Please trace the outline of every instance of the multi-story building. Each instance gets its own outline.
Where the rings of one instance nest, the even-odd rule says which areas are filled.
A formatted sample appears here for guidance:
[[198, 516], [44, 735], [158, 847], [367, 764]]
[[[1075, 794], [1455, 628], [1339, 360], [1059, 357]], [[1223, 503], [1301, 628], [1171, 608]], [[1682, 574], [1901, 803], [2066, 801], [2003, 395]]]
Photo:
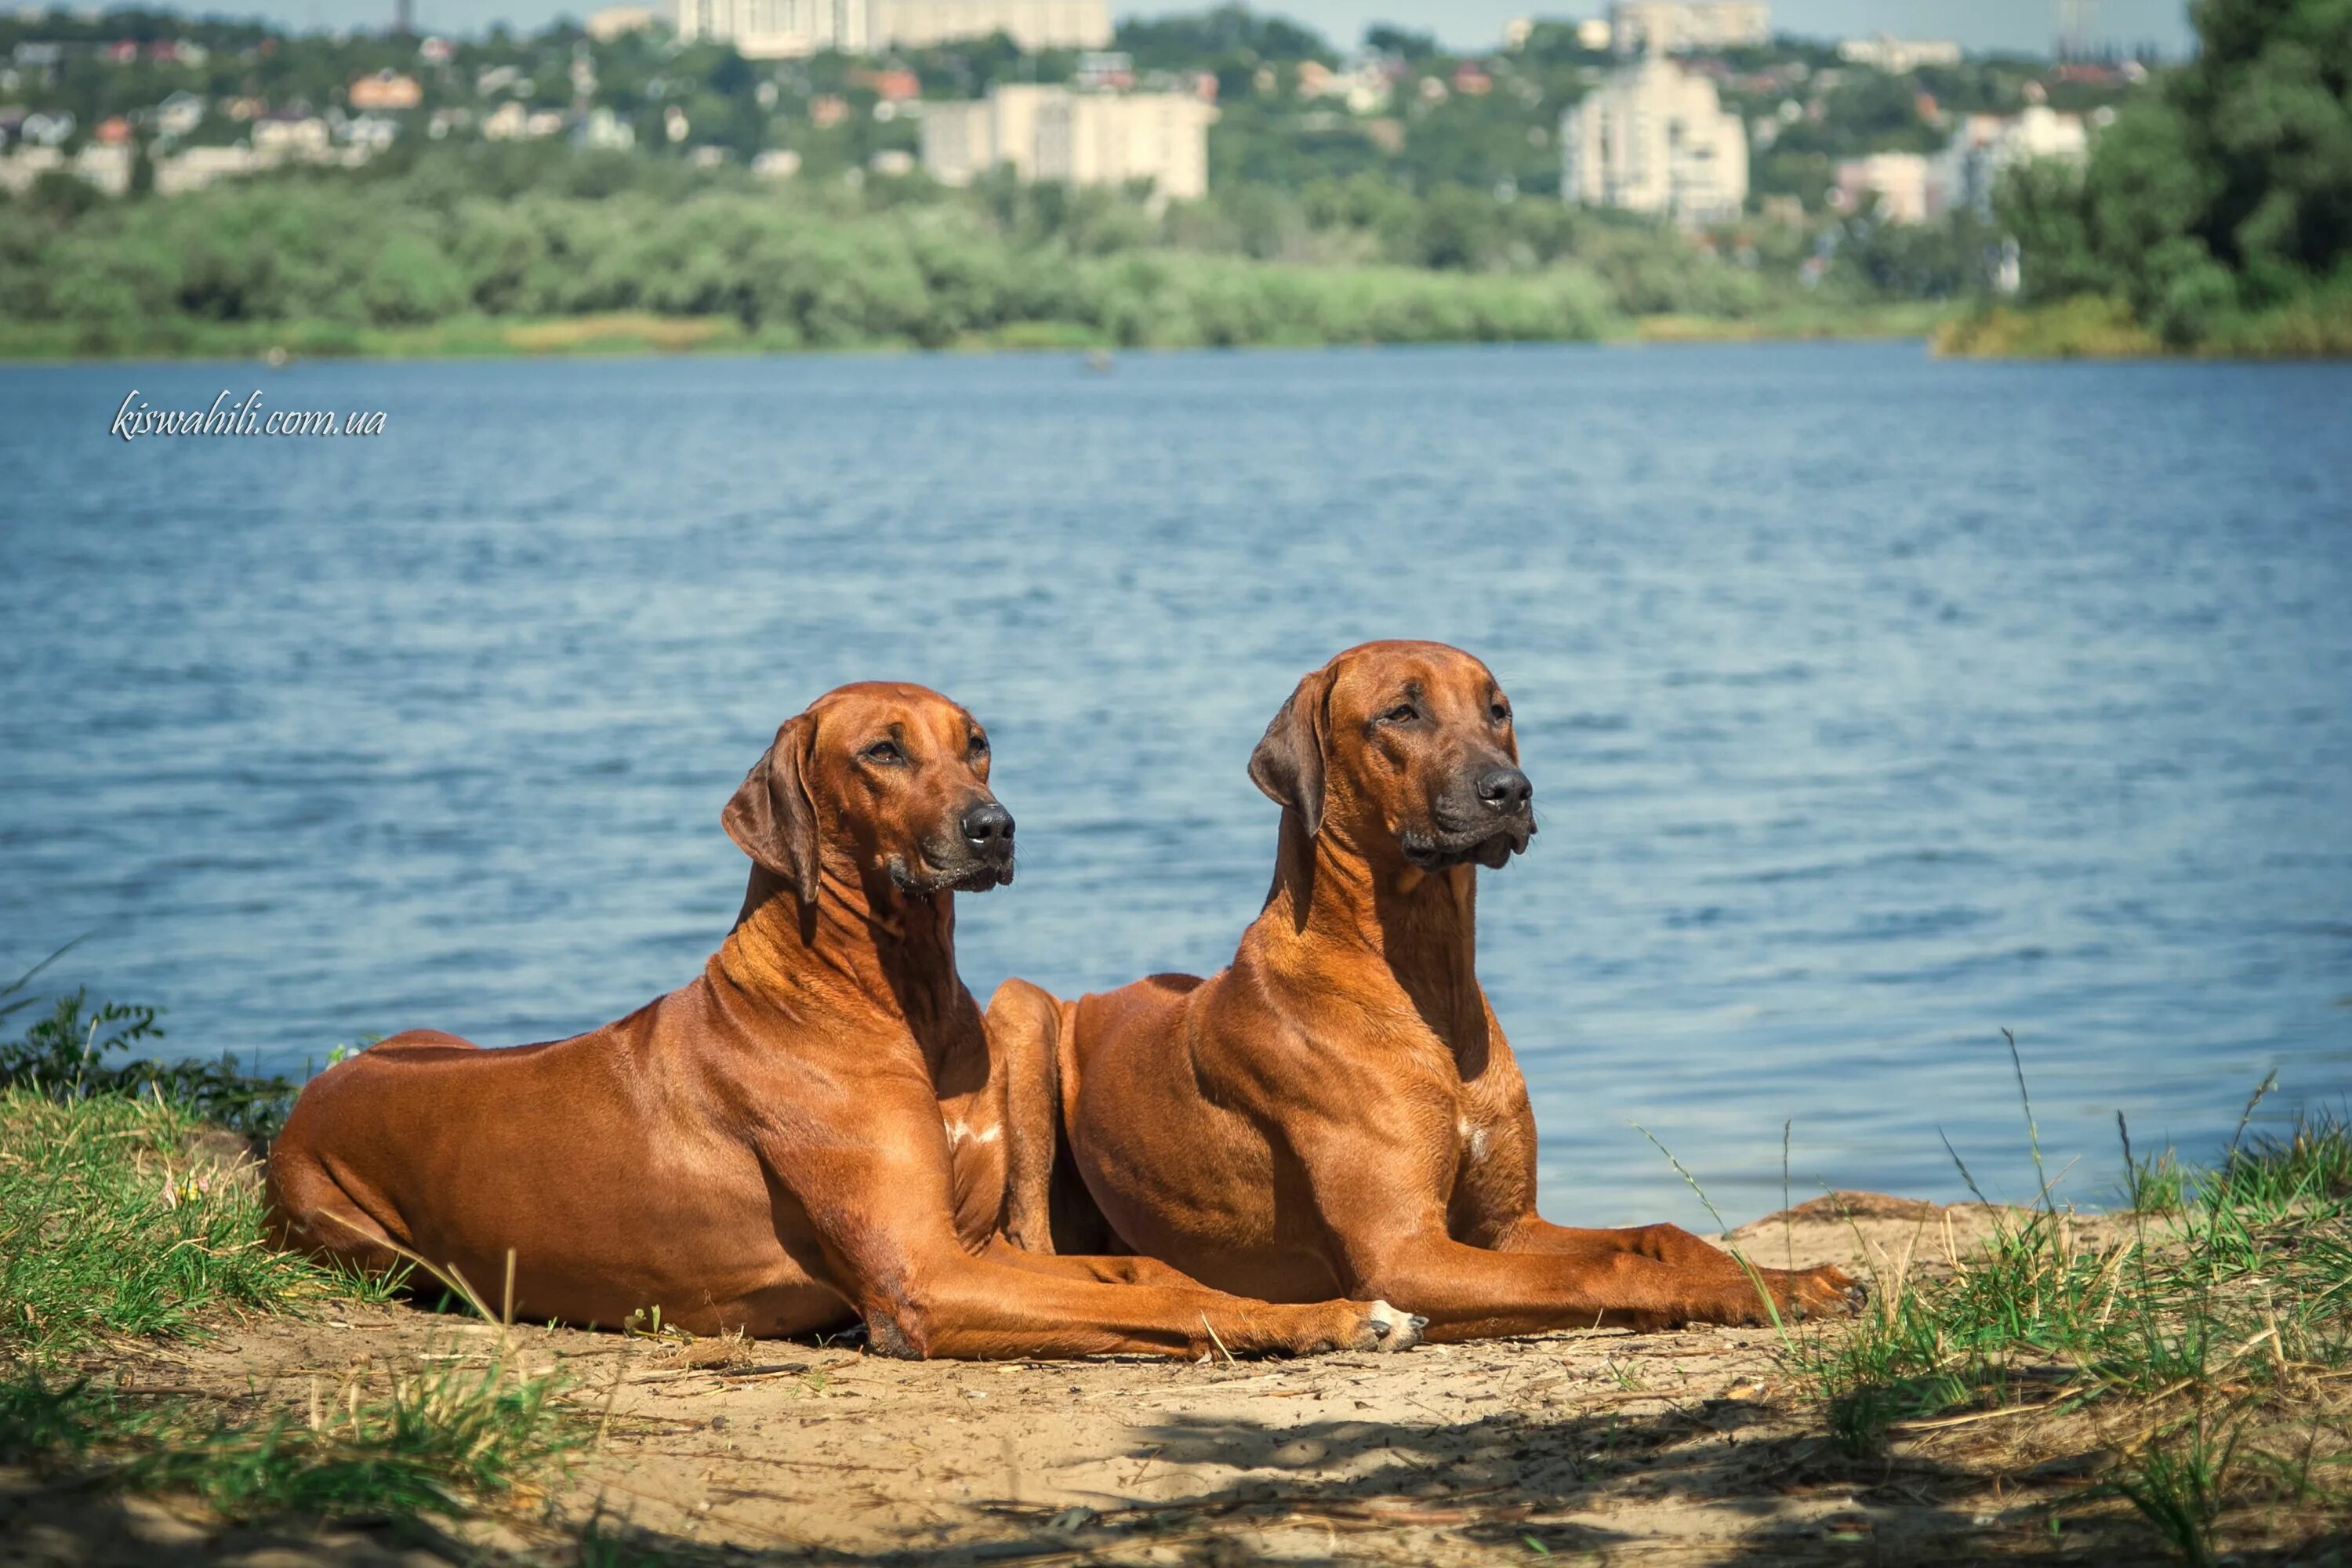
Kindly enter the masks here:
[[1030, 53], [1050, 48], [1100, 50], [1111, 44], [1114, 33], [1108, 0], [873, 0], [873, 35], [882, 47], [918, 48], [1003, 32]]
[[677, 37], [683, 41], [728, 41], [749, 58], [796, 58], [828, 49], [855, 52], [890, 47], [919, 48], [1003, 32], [1029, 52], [1052, 48], [1100, 49], [1112, 41], [1113, 30], [1108, 0], [676, 0]]
[[2089, 137], [2082, 116], [2051, 110], [2046, 104], [2030, 103], [2016, 116], [1973, 114], [1962, 117], [1946, 151], [1939, 158], [1936, 176], [1943, 203], [1949, 207], [1969, 205], [1990, 217], [1994, 190], [2001, 174], [2013, 166], [2038, 159], [2080, 163], [2088, 159]]
[[707, 41], [730, 43], [747, 58], [797, 58], [824, 50], [862, 52], [874, 45], [872, 26], [875, 0], [677, 0], [677, 35], [682, 42]]
[[1769, 45], [1771, 36], [1769, 5], [1756, 0], [1618, 0], [1610, 8], [1611, 44], [1615, 52], [1622, 56]]
[[1901, 224], [1922, 224], [1947, 210], [1946, 194], [1942, 187], [1941, 161], [1919, 153], [1879, 153], [1839, 163], [1832, 203], [1847, 212], [1860, 208], [1865, 196], [1875, 196], [1878, 217], [1885, 221]]
[[1845, 39], [1838, 45], [1840, 59], [1899, 76], [1924, 67], [1956, 67], [1964, 58], [1960, 44], [1947, 40], [1902, 39], [1881, 34], [1866, 38]]
[[1197, 98], [1179, 93], [1094, 93], [1032, 84], [997, 84], [986, 100], [928, 104], [922, 122], [922, 166], [933, 178], [949, 184], [965, 184], [998, 165], [1009, 165], [1021, 181], [1108, 185], [1147, 179], [1159, 197], [1196, 199], [1208, 190], [1206, 132], [1217, 110]]
[[1661, 54], [1654, 54], [1633, 66], [1621, 69], [1562, 116], [1563, 195], [1570, 201], [1664, 216], [1692, 227], [1737, 217], [1744, 208], [1748, 186], [1748, 156], [1745, 130], [1738, 116], [1723, 110], [1712, 80], [1684, 69]]

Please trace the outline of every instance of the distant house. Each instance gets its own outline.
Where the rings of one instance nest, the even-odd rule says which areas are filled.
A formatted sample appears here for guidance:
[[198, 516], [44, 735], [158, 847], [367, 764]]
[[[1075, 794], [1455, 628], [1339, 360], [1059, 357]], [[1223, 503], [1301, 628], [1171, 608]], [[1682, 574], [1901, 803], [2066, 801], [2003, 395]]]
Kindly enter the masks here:
[[659, 18], [654, 10], [646, 6], [624, 5], [609, 6], [590, 13], [584, 23], [586, 33], [596, 41], [608, 43], [630, 34], [648, 30], [657, 25]]
[[347, 100], [354, 110], [365, 112], [390, 112], [414, 110], [422, 103], [422, 87], [414, 77], [387, 69], [354, 79], [350, 86]]
[[1587, 205], [1654, 214], [1692, 227], [1727, 220], [1743, 211], [1748, 188], [1748, 142], [1740, 119], [1722, 109], [1714, 81], [1683, 68], [1663, 55], [1653, 54], [1637, 65], [1621, 69], [1565, 113], [1560, 126], [1564, 197]]
[[331, 132], [327, 121], [299, 110], [286, 110], [266, 113], [253, 120], [250, 142], [255, 152], [280, 156], [309, 157], [324, 155], [331, 149]]
[[349, 145], [364, 149], [372, 153], [380, 152], [391, 146], [398, 138], [400, 127], [397, 121], [383, 115], [364, 114], [346, 120], [338, 129], [339, 137]]
[[67, 110], [36, 111], [26, 115], [19, 127], [18, 135], [23, 142], [37, 146], [55, 147], [68, 140], [77, 129], [78, 121], [73, 114]]
[[172, 93], [154, 108], [150, 118], [161, 135], [175, 138], [184, 137], [193, 132], [203, 121], [206, 110], [205, 100], [193, 93], [184, 90]]
[[854, 71], [850, 79], [854, 84], [867, 87], [883, 101], [895, 102], [915, 100], [920, 97], [920, 82], [915, 72], [902, 68]]
[[573, 138], [577, 145], [592, 150], [625, 151], [635, 146], [635, 129], [608, 107], [598, 106], [592, 109], [574, 130]]
[[1902, 224], [1922, 224], [1948, 210], [1947, 197], [1941, 183], [1941, 162], [1918, 153], [1882, 153], [1839, 163], [1831, 203], [1843, 211], [1859, 210], [1865, 197], [1875, 197], [1879, 216], [1886, 221]]
[[1771, 38], [1770, 6], [1757, 0], [1620, 0], [1610, 7], [1611, 47], [1621, 56], [1764, 46]]
[[482, 134], [488, 141], [522, 140], [527, 134], [529, 111], [524, 104], [518, 100], [509, 100], [499, 104], [482, 121]]
[[1990, 217], [1994, 191], [2000, 175], [2009, 169], [2040, 159], [2079, 164], [2088, 159], [2089, 135], [2081, 115], [2053, 110], [2045, 104], [2029, 104], [2016, 116], [1973, 114], [1962, 117], [1945, 153], [1940, 156], [1937, 176], [1948, 205], [1970, 206]]
[[1004, 32], [1026, 53], [1065, 48], [1096, 51], [1108, 47], [1115, 36], [1108, 0], [872, 0], [871, 28], [877, 46], [914, 50]]
[[239, 146], [191, 147], [155, 163], [155, 190], [158, 195], [169, 195], [206, 187], [223, 178], [240, 177], [270, 166], [273, 160], [265, 158], [250, 148]]
[[1896, 75], [1907, 74], [1922, 67], [1951, 67], [1960, 65], [1964, 57], [1960, 45], [1953, 41], [1901, 39], [1882, 33], [1867, 38], [1843, 40], [1837, 48], [1841, 60]]

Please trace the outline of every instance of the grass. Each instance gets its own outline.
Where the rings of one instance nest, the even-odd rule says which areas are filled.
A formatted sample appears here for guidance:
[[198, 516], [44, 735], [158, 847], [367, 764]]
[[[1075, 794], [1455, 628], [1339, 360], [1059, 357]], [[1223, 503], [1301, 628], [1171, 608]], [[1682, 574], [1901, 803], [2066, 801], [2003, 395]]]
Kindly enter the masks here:
[[1963, 1438], [2012, 1468], [2036, 1446], [2111, 1450], [2116, 1462], [2100, 1492], [2126, 1500], [2184, 1561], [2211, 1563], [2227, 1547], [2272, 1544], [2315, 1521], [2340, 1531], [2352, 1521], [2352, 1129], [2339, 1117], [2304, 1118], [2282, 1136], [2241, 1137], [2211, 1169], [2189, 1171], [2170, 1156], [2126, 1162], [2133, 1214], [2102, 1241], [2085, 1240], [2085, 1225], [2046, 1196], [2030, 1210], [1996, 1210], [1991, 1240], [1937, 1276], [1890, 1258], [1864, 1318], [1850, 1329], [1790, 1338], [1783, 1352], [1815, 1396], [1832, 1435], [1853, 1455], [1875, 1455], [1920, 1439]]
[[46, 1470], [131, 1490], [191, 1496], [224, 1518], [463, 1515], [482, 1505], [521, 1501], [536, 1494], [535, 1476], [583, 1444], [588, 1428], [557, 1400], [553, 1380], [518, 1375], [500, 1359], [487, 1366], [414, 1373], [355, 1372], [331, 1392], [314, 1385], [304, 1410], [268, 1409], [260, 1398], [228, 1403], [180, 1396], [154, 1398], [80, 1381], [55, 1384], [37, 1373], [0, 1384], [0, 1458], [32, 1460]]
[[2137, 318], [2126, 300], [2089, 294], [2035, 307], [1995, 306], [1952, 317], [1934, 332], [1935, 353], [1952, 357], [2069, 359], [2146, 358], [2170, 355], [2212, 359], [2297, 359], [2352, 357], [2352, 283], [2330, 282], [2264, 310], [2226, 311], [2205, 325], [2187, 346], [2175, 346]]
[[121, 1336], [202, 1334], [206, 1322], [237, 1311], [298, 1311], [331, 1297], [369, 1289], [263, 1245], [259, 1185], [233, 1168], [238, 1141], [222, 1135], [209, 1147], [194, 1117], [159, 1097], [103, 1094], [63, 1102], [25, 1087], [0, 1090], [0, 1360], [40, 1363]]
[[485, 1366], [436, 1365], [415, 1372], [365, 1366], [299, 1393], [161, 1394], [95, 1382], [74, 1363], [99, 1351], [116, 1361], [145, 1339], [201, 1338], [239, 1313], [308, 1314], [329, 1300], [383, 1296], [385, 1287], [337, 1275], [264, 1245], [259, 1185], [237, 1156], [242, 1141], [212, 1130], [154, 1090], [139, 1095], [17, 1086], [0, 1091], [0, 1460], [26, 1465], [56, 1483], [192, 1497], [226, 1519], [357, 1514], [396, 1521], [517, 1504], [534, 1493], [535, 1478], [581, 1444], [593, 1425], [560, 1401], [561, 1383], [514, 1369], [501, 1349]]

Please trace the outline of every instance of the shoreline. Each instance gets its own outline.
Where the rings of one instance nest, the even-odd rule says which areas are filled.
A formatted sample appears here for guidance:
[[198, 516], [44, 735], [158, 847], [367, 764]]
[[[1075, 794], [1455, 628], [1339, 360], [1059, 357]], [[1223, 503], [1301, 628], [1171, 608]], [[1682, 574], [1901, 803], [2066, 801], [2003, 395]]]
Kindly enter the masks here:
[[814, 345], [747, 331], [732, 317], [668, 317], [630, 311], [565, 318], [475, 318], [416, 328], [354, 330], [327, 323], [205, 324], [90, 350], [67, 342], [79, 334], [60, 328], [0, 329], [0, 365], [92, 364], [127, 363], [268, 363], [282, 353], [286, 366], [309, 361], [606, 360], [675, 357], [1102, 355], [1189, 352], [1576, 344], [1612, 347], [1706, 343], [1828, 342], [1928, 342], [1949, 317], [1945, 307], [1895, 306], [1842, 312], [1773, 313], [1745, 319], [1664, 314], [1624, 319], [1599, 335], [1570, 331], [1550, 336], [1335, 340], [1311, 336], [1234, 343], [1171, 342], [1125, 344], [1100, 331], [1011, 330], [932, 345], [901, 342]]

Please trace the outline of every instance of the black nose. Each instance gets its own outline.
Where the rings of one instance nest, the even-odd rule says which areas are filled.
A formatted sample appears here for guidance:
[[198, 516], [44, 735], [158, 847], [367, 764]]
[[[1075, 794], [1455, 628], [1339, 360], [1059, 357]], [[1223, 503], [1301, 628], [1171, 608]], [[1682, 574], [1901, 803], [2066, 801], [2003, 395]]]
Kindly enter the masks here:
[[974, 848], [984, 852], [1000, 851], [1011, 848], [1015, 828], [1014, 819], [1007, 810], [992, 800], [974, 805], [962, 816], [960, 826], [963, 835]]
[[1508, 815], [1524, 811], [1531, 801], [1532, 786], [1526, 775], [1516, 767], [1504, 766], [1492, 769], [1479, 776], [1475, 786], [1478, 797], [1493, 809]]

